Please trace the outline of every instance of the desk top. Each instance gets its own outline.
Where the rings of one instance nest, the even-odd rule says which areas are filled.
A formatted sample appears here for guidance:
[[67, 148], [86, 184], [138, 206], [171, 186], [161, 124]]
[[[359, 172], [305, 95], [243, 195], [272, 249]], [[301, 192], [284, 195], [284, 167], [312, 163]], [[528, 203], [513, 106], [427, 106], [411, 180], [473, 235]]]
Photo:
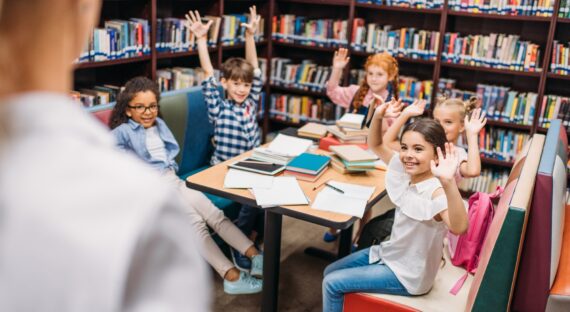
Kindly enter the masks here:
[[[228, 164], [252, 155], [252, 150], [243, 154], [211, 167], [187, 178], [186, 182], [188, 187], [204, 192], [230, 199], [240, 203], [257, 207], [254, 195], [248, 189], [225, 189], [223, 187], [225, 176], [228, 171]], [[329, 167], [325, 173], [314, 182], [310, 182], [299, 180], [298, 181], [305, 194], [313, 203], [317, 194], [322, 188], [322, 186], [313, 191], [314, 187], [319, 185], [326, 181], [330, 180], [372, 186], [376, 186], [375, 191], [367, 205], [367, 209], [371, 207], [385, 195], [385, 187], [384, 180], [386, 171], [376, 170], [361, 174], [342, 174]], [[272, 211], [314, 223], [335, 228], [344, 229], [349, 227], [358, 218], [348, 215], [313, 209], [308, 205], [297, 205], [293, 206], [286, 206], [267, 208]], [[313, 153], [322, 154], [330, 154], [326, 151], [318, 150]]]

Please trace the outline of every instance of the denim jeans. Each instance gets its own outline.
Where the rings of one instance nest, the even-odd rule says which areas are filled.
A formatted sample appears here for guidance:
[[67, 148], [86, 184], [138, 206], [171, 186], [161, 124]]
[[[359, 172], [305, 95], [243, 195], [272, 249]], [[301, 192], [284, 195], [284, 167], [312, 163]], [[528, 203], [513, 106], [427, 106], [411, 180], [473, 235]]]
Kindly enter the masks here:
[[358, 292], [381, 293], [386, 294], [410, 296], [410, 295], [388, 266], [379, 263], [369, 264], [369, 248], [355, 252], [327, 266], [324, 272], [324, 278], [322, 286], [323, 300], [323, 312], [343, 312], [344, 293]]
[[[242, 205], [237, 220], [236, 225], [245, 235], [249, 237], [256, 226], [256, 223], [263, 225], [264, 212], [262, 209], [246, 205]], [[260, 229], [256, 229], [259, 235], [263, 235], [263, 227]], [[261, 222], [255, 222], [259, 220]]]

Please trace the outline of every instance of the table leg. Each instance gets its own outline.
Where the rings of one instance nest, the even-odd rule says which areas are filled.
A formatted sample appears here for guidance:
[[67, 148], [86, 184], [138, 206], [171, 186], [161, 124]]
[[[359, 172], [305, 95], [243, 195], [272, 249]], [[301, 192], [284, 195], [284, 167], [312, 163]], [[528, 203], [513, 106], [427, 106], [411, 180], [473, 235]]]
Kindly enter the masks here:
[[328, 261], [333, 262], [351, 253], [352, 239], [353, 225], [352, 225], [346, 229], [340, 231], [339, 240], [339, 246], [338, 253], [331, 252], [314, 247], [309, 247], [304, 250], [305, 254], [320, 258]]
[[265, 210], [264, 250], [262, 304], [261, 311], [277, 311], [278, 303], [279, 274], [280, 260], [281, 234], [282, 226], [282, 214], [274, 213], [269, 210]]

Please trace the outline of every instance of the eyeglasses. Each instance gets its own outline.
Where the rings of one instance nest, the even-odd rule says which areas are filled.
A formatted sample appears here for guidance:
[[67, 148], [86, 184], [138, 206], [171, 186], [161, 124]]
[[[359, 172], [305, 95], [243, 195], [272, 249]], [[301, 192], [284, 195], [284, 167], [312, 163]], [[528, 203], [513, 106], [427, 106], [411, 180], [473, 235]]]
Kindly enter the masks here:
[[159, 105], [155, 104], [153, 104], [149, 106], [140, 105], [134, 106], [128, 105], [129, 108], [133, 109], [138, 113], [142, 114], [146, 113], [147, 109], [151, 112], [154, 113], [158, 111], [158, 109]]

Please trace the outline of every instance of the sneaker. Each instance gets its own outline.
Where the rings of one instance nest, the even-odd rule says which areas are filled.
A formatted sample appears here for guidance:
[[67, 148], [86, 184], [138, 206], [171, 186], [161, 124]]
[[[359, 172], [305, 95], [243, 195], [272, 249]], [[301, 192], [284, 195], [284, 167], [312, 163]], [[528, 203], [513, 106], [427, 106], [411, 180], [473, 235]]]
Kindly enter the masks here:
[[338, 233], [334, 233], [334, 234], [328, 231], [324, 233], [323, 240], [328, 243], [336, 241], [338, 237]]
[[254, 256], [251, 262], [251, 270], [250, 274], [254, 277], [258, 278], [262, 278], [263, 276], [263, 255], [259, 254], [259, 255]]
[[231, 250], [232, 260], [234, 264], [240, 271], [247, 272], [251, 269], [251, 260], [247, 257], [235, 249], [231, 248]]
[[257, 279], [244, 272], [240, 272], [240, 276], [238, 280], [234, 281], [224, 280], [224, 292], [228, 294], [236, 295], [241, 294], [253, 294], [258, 293], [262, 291], [263, 285], [262, 280]]

